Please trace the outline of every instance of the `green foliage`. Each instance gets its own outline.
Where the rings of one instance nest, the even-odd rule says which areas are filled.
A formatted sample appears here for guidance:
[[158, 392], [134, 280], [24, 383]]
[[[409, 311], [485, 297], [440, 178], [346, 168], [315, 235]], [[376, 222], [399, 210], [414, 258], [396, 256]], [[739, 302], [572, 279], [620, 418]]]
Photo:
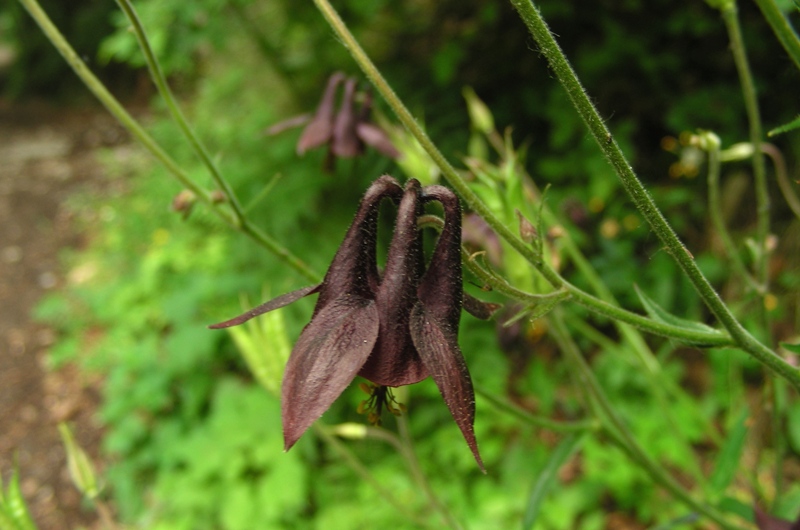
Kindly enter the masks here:
[[[407, 425], [394, 423], [344, 444], [392, 498], [361, 477], [338, 448], [308, 433], [289, 454], [282, 454], [277, 369], [312, 311], [309, 299], [228, 335], [205, 326], [239, 312], [238, 294], [255, 301], [263, 291], [274, 295], [301, 286], [294, 273], [198, 205], [183, 219], [168, 206], [181, 189], [168, 182], [169, 174], [132, 151], [108, 151], [109, 194], [74, 198], [72, 207], [91, 236], [87, 249], [67, 256], [71, 285], [42, 303], [38, 313], [62, 334], [50, 357], [54, 363], [74, 362], [103, 376], [104, 447], [110, 462], [106, 476], [123, 520], [150, 529], [316, 528], [442, 527], [448, 512], [471, 530], [514, 527], [599, 529], [610, 525], [606, 512], [623, 513], [643, 524], [671, 525], [686, 515], [687, 506], [664, 492], [631, 449], [616, 441], [583, 373], [558, 355], [544, 315], [556, 306], [512, 308], [494, 324], [463, 318], [460, 344], [477, 385], [529, 412], [565, 424], [595, 417], [602, 426], [577, 434], [554, 433], [495, 410], [478, 397], [475, 431], [490, 475], [480, 475], [432, 380], [409, 389]], [[448, 154], [461, 157], [470, 187], [500, 222], [519, 233], [520, 216], [530, 221], [528, 242], [564, 279], [589, 292], [616, 297], [622, 307], [641, 308], [656, 322], [704, 333], [708, 315], [685, 276], [648, 231], [560, 87], [546, 81], [545, 67], [532, 54], [519, 61], [529, 39], [512, 13], [480, 0], [402, 3], [347, 0], [340, 9], [402, 94], [413, 94], [413, 105], [431, 109], [430, 130]], [[335, 68], [354, 69], [310, 5], [287, 2], [165, 2], [142, 0], [136, 4], [164, 70], [176, 80], [188, 80], [186, 113], [245, 208], [247, 217], [319, 272], [325, 270], [367, 184], [386, 170], [433, 183], [440, 175], [417, 141], [387, 125], [407, 158], [396, 165], [373, 154], [354, 161], [338, 161], [333, 174], [322, 173], [324, 152], [295, 157], [296, 130], [268, 138], [263, 131], [276, 122], [314, 107], [322, 80]], [[700, 3], [678, 9], [662, 0], [580, 8], [552, 0], [541, 4], [586, 84], [611, 117], [615, 139], [648, 176], [651, 191], [714, 284], [724, 289], [749, 326], [761, 325], [751, 309], [760, 299], [739, 289], [720, 253], [697, 233], [707, 215], [701, 180], [667, 180], [668, 168], [682, 148], [662, 153], [661, 138], [700, 126], [718, 129], [726, 142], [747, 137], [738, 94], [715, 14]], [[749, 413], [745, 404], [763, 376], [753, 359], [734, 348], [714, 349], [699, 363], [699, 350], [638, 333], [558, 298], [573, 336], [609, 402], [653, 464], [677, 475], [726, 513], [742, 515], [742, 493], [775, 456], [759, 454], [756, 462], [745, 462]], [[491, 270], [517, 289], [539, 296], [553, 289], [507, 241]], [[196, 182], [211, 189], [212, 181], [174, 124], [159, 116], [149, 126], [154, 136]], [[126, 20], [114, 14], [115, 33], [101, 47], [102, 60], [142, 65]], [[324, 416], [323, 425], [362, 421], [354, 409], [362, 397], [351, 387]], [[784, 399], [787, 437], [791, 451], [800, 452], [800, 424], [795, 397]], [[775, 60], [765, 62], [761, 82], [779, 91]], [[765, 105], [768, 116], [782, 116], [784, 103]], [[504, 297], [467, 287], [475, 294], [508, 304]], [[798, 287], [789, 273], [783, 283], [795, 294]], [[501, 325], [521, 310], [527, 318]], [[515, 134], [497, 132], [507, 124], [517, 127]], [[771, 50], [756, 49], [756, 57], [771, 57]], [[782, 499], [798, 499], [796, 486]]]

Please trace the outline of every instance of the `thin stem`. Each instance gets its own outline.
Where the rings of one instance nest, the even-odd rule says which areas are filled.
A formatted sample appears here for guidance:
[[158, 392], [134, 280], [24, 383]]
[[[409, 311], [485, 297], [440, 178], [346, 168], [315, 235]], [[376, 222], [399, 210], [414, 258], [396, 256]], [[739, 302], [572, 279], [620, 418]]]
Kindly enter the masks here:
[[773, 31], [799, 70], [800, 68], [800, 39], [788, 20], [780, 10], [774, 0], [755, 0], [765, 18], [771, 26]]
[[758, 252], [755, 259], [755, 270], [758, 281], [766, 292], [768, 288], [768, 261], [769, 253], [767, 249], [766, 242], [769, 232], [769, 197], [766, 179], [766, 172], [763, 153], [760, 147], [763, 135], [756, 91], [749, 65], [739, 23], [736, 4], [734, 0], [726, 3], [721, 10], [721, 14], [729, 35], [731, 50], [733, 54], [739, 77], [749, 124], [750, 143], [756, 147], [752, 160], [754, 176], [757, 218], [756, 237]]
[[591, 369], [567, 331], [560, 309], [552, 313], [550, 320], [550, 330], [561, 351], [568, 357], [586, 385], [586, 389], [600, 412], [605, 432], [657, 482], [674, 496], [688, 506], [704, 515], [726, 529], [739, 528], [727, 521], [718, 510], [697, 500], [679, 483], [645, 452], [616, 410], [597, 381]]
[[422, 489], [429, 502], [439, 513], [443, 518], [449, 527], [458, 530], [463, 529], [463, 525], [458, 520], [449, 508], [439, 498], [435, 493], [421, 467], [415, 451], [408, 423], [407, 413], [403, 413], [397, 419], [398, 429], [402, 443], [402, 453], [407, 461], [413, 476], [417, 483]]
[[542, 428], [557, 432], [575, 432], [596, 431], [602, 426], [597, 419], [569, 421], [557, 421], [541, 416], [534, 415], [512, 403], [493, 395], [481, 387], [476, 386], [475, 389], [476, 394], [487, 401], [495, 408], [500, 411], [507, 413], [524, 422], [533, 426]]
[[[513, 287], [503, 278], [478, 263], [467, 249], [462, 246], [462, 262], [476, 277], [494, 290], [517, 301], [532, 304], [540, 303], [546, 298], [571, 298], [593, 312], [608, 317], [616, 322], [623, 322], [653, 334], [694, 344], [702, 344], [708, 346], [727, 346], [732, 344], [730, 337], [722, 331], [712, 332], [698, 331], [656, 321], [644, 316], [628, 311], [590, 294], [562, 279], [559, 290], [545, 294], [531, 294]], [[582, 270], [587, 269], [589, 276], [600, 289], [601, 294], [613, 300], [614, 298], [571, 242], [574, 256], [585, 266], [577, 265]], [[435, 227], [440, 230], [444, 222], [435, 216], [426, 215], [419, 218], [422, 225]], [[643, 344], [641, 337], [637, 338], [631, 335], [632, 330], [626, 330], [621, 327], [621, 331], [632, 343]]]
[[759, 286], [746, 267], [740, 256], [726, 227], [721, 208], [720, 189], [720, 174], [721, 170], [720, 153], [720, 143], [718, 138], [707, 133], [705, 145], [708, 156], [708, 171], [709, 215], [712, 223], [724, 247], [733, 268], [751, 289], [758, 293], [763, 293], [763, 286]]
[[800, 200], [795, 192], [788, 175], [785, 161], [781, 152], [775, 145], [768, 143], [762, 143], [761, 146], [763, 152], [771, 158], [779, 187], [785, 200], [796, 217], [800, 220]]
[[379, 495], [383, 499], [399, 512], [417, 525], [427, 528], [434, 528], [434, 526], [414, 513], [409, 512], [405, 507], [396, 500], [392, 492], [384, 487], [382, 483], [376, 479], [363, 463], [340, 441], [332, 434], [328, 430], [325, 426], [316, 423], [311, 425], [315, 433], [326, 443], [335, 450], [356, 473], [361, 478], [368, 483]]
[[194, 182], [183, 170], [157, 143], [125, 109], [88, 68], [41, 8], [36, 0], [19, 0], [57, 50], [87, 87], [116, 119], [156, 158], [181, 185], [193, 192], [195, 196], [228, 225], [243, 232], [282, 261], [311, 281], [318, 281], [319, 276], [302, 261], [246, 219], [241, 223], [228, 211], [223, 209], [212, 198], [208, 191]]
[[204, 145], [187, 121], [173, 95], [150, 44], [144, 28], [130, 0], [117, 0], [117, 4], [125, 14], [132, 26], [149, 71], [154, 82], [172, 117], [190, 143], [195, 152], [206, 167], [217, 185], [226, 195], [239, 225], [244, 223], [244, 213], [238, 200], [227, 180], [223, 178], [215, 163], [211, 159]]
[[702, 273], [693, 258], [672, 229], [641, 182], [636, 176], [624, 155], [581, 85], [575, 73], [537, 9], [529, 0], [509, 0], [519, 13], [559, 81], [565, 89], [574, 106], [619, 177], [621, 182], [637, 208], [647, 221], [668, 252], [672, 255], [709, 309], [726, 329], [739, 347], [789, 382], [800, 392], [800, 371], [789, 364], [768, 347], [753, 337], [737, 320]]

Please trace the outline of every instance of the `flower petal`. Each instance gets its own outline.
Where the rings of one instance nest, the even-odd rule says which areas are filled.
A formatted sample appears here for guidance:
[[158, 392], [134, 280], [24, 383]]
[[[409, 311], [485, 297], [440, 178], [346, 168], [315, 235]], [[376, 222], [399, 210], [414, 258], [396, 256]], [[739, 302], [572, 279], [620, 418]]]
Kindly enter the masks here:
[[445, 224], [440, 234], [429, 265], [420, 282], [417, 292], [419, 302], [412, 310], [410, 322], [411, 337], [422, 360], [438, 387], [454, 419], [459, 427], [481, 470], [485, 472], [478, 450], [473, 427], [475, 412], [474, 393], [469, 372], [457, 342], [463, 292], [460, 249], [461, 231], [461, 210], [458, 198], [452, 191], [442, 186], [434, 185], [422, 188], [422, 199], [439, 201], [442, 205], [445, 213]]
[[388, 197], [399, 198], [402, 193], [402, 189], [394, 178], [384, 175], [377, 179], [367, 190], [360, 204], [353, 221], [330, 265], [322, 284], [315, 313], [330, 301], [342, 297], [357, 295], [362, 298], [373, 299], [379, 282], [376, 261], [376, 248], [378, 207], [382, 199]]
[[335, 98], [336, 91], [338, 86], [346, 77], [340, 72], [336, 72], [329, 79], [325, 90], [314, 117], [303, 131], [296, 147], [297, 152], [300, 156], [307, 150], [323, 145], [329, 141], [333, 132], [333, 122]]
[[232, 319], [219, 323], [207, 326], [211, 329], [220, 329], [235, 326], [243, 323], [257, 316], [285, 306], [292, 303], [301, 298], [319, 291], [321, 284], [309, 286], [287, 293], [258, 306]]
[[357, 80], [354, 78], [350, 78], [346, 82], [341, 106], [335, 118], [333, 128], [333, 136], [331, 142], [331, 152], [338, 157], [351, 158], [360, 154], [361, 148], [356, 132], [356, 117], [353, 105]]
[[374, 383], [385, 386], [398, 386], [416, 383], [427, 377], [427, 371], [415, 349], [409, 333], [409, 318], [411, 310], [417, 300], [417, 285], [422, 272], [423, 262], [421, 235], [417, 228], [417, 219], [421, 212], [420, 185], [417, 180], [412, 179], [407, 182], [404, 193], [399, 205], [392, 239], [388, 252], [386, 264], [375, 298], [380, 316], [380, 331], [375, 348], [359, 374]]
[[322, 415], [351, 382], [371, 352], [378, 336], [379, 324], [378, 311], [374, 301], [353, 297], [335, 300], [321, 309], [303, 331], [294, 348], [284, 373], [282, 388], [282, 416], [285, 450], [290, 449], [312, 423]]
[[473, 428], [475, 413], [474, 391], [466, 364], [457, 343], [457, 330], [453, 329], [447, 322], [441, 321], [427, 311], [423, 305], [417, 304], [411, 313], [410, 326], [411, 335], [417, 350], [425, 365], [438, 387], [456, 423], [460, 429], [481, 470], [486, 472], [478, 450]]
[[367, 122], [359, 122], [356, 127], [356, 132], [359, 139], [368, 145], [374, 148], [385, 156], [395, 159], [400, 158], [400, 153], [391, 141], [387, 133], [375, 124]]

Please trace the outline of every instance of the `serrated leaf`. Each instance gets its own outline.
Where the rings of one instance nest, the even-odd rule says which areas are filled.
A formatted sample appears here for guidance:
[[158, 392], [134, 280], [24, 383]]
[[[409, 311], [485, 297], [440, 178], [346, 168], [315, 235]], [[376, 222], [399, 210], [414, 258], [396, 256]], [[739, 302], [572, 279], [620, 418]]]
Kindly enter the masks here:
[[724, 442], [717, 456], [713, 471], [710, 478], [709, 484], [713, 492], [717, 495], [722, 494], [735, 476], [744, 447], [748, 430], [746, 423], [749, 413], [749, 409], [745, 408], [741, 413], [734, 424], [728, 432]]
[[[664, 309], [649, 297], [636, 285], [633, 286], [646, 312], [650, 318], [658, 322], [678, 327], [687, 331], [705, 333], [717, 334], [719, 332], [712, 327], [697, 321], [690, 320], [675, 316]], [[705, 343], [682, 340], [682, 342], [700, 346]]]
[[768, 136], [770, 137], [790, 131], [796, 129], [800, 128], [800, 115], [797, 118], [790, 122], [769, 131]]
[[560, 467], [575, 453], [584, 437], [583, 433], [567, 435], [553, 451], [544, 467], [538, 474], [534, 483], [527, 505], [522, 525], [522, 530], [529, 530], [534, 526], [542, 503], [547, 494]]

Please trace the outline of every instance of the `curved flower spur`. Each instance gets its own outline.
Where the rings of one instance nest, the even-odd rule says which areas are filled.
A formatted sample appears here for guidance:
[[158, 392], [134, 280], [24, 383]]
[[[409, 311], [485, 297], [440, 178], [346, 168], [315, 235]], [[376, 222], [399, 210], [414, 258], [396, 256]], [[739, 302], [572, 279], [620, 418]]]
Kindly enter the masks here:
[[[382, 176], [370, 186], [360, 204], [355, 217], [321, 284], [310, 286], [285, 294], [230, 320], [209, 327], [216, 329], [238, 325], [256, 316], [282, 307], [310, 294], [318, 293], [319, 297], [310, 321], [297, 340], [285, 369], [282, 385], [282, 418], [285, 448], [290, 449], [312, 423], [321, 416], [358, 374], [371, 382], [370, 419], [379, 420], [382, 407], [397, 413], [389, 388], [416, 383], [429, 376], [433, 378], [480, 467], [484, 471], [473, 429], [475, 411], [474, 394], [468, 369], [457, 343], [460, 313], [463, 303], [460, 248], [461, 228], [461, 211], [458, 199], [453, 192], [442, 186], [421, 187], [418, 181], [410, 179], [403, 190], [391, 176]], [[426, 270], [420, 233], [416, 221], [423, 211], [423, 205], [431, 201], [441, 202], [445, 215], [445, 223]], [[400, 204], [383, 274], [379, 275], [376, 263], [376, 249], [378, 208], [384, 197]], [[497, 306], [472, 299], [465, 309], [479, 318], [488, 318]]]

